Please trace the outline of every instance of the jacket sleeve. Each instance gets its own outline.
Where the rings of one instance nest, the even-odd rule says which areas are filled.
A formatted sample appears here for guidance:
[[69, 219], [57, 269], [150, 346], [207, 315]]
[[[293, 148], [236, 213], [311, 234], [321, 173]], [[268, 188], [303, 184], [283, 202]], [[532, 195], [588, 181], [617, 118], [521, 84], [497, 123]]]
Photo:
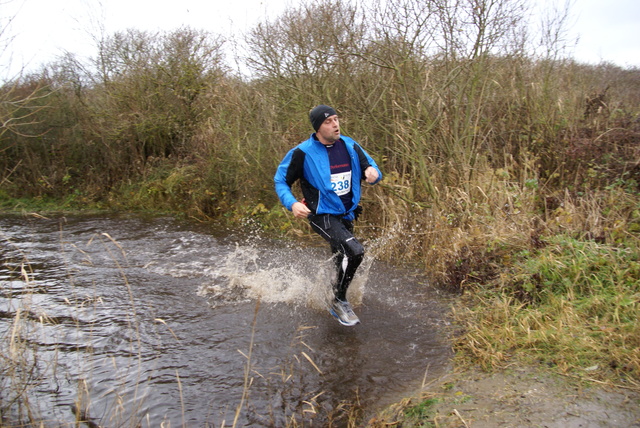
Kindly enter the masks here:
[[361, 181], [365, 179], [364, 171], [370, 166], [375, 168], [378, 172], [378, 179], [372, 184], [376, 184], [382, 180], [382, 173], [376, 163], [373, 159], [360, 145], [356, 143], [354, 147], [358, 155], [362, 173]]
[[304, 153], [302, 150], [296, 148], [291, 150], [287, 153], [278, 167], [274, 176], [275, 190], [283, 206], [291, 211], [293, 205], [297, 200], [291, 189], [292, 185], [299, 179], [303, 177]]

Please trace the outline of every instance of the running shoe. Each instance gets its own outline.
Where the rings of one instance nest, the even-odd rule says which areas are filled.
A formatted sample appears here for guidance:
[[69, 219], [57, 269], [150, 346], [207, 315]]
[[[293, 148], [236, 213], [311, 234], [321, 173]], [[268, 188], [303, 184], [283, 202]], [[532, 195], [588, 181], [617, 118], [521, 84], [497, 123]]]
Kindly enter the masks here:
[[330, 307], [330, 312], [342, 325], [349, 326], [354, 326], [360, 322], [359, 318], [355, 314], [350, 304], [346, 301], [342, 301], [338, 299], [334, 299]]

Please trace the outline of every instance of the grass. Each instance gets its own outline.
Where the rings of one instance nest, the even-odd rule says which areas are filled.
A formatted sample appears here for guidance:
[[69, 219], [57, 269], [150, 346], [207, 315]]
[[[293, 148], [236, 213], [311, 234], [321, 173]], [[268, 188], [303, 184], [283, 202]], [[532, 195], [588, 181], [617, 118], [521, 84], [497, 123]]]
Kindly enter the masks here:
[[[421, 12], [408, 3], [371, 16], [343, 13], [354, 18], [352, 24], [318, 27], [312, 51], [307, 47], [307, 13], [325, 13], [321, 5], [293, 11], [257, 29], [250, 43], [257, 79], [243, 82], [224, 71], [216, 40], [204, 56], [198, 44], [173, 51], [154, 47], [187, 38], [159, 36], [157, 42], [134, 32], [96, 57], [110, 64], [122, 64], [110, 78], [66, 63], [69, 73], [46, 72], [23, 79], [5, 92], [29, 94], [19, 102], [4, 103], [4, 124], [21, 117], [30, 119], [4, 134], [0, 146], [0, 209], [17, 212], [94, 209], [145, 210], [179, 214], [199, 220], [234, 223], [293, 238], [309, 236], [309, 229], [279, 206], [272, 188], [273, 171], [284, 153], [310, 131], [304, 112], [321, 100], [333, 104], [344, 114], [343, 130], [360, 140], [384, 170], [384, 183], [364, 193], [365, 214], [358, 227], [359, 235], [381, 243], [370, 253], [382, 259], [420, 264], [433, 283], [462, 294], [453, 311], [463, 332], [455, 341], [459, 364], [478, 364], [489, 370], [523, 360], [603, 382], [630, 385], [638, 382], [638, 255], [640, 224], [638, 149], [638, 70], [607, 65], [585, 66], [571, 61], [529, 58], [521, 51], [463, 59], [428, 57], [404, 33], [377, 33], [412, 27], [404, 18]], [[446, 21], [430, 8], [417, 8], [429, 13], [414, 22], [433, 22], [433, 28], [449, 28], [446, 35], [415, 32], [432, 40], [463, 37], [450, 45], [467, 45], [466, 20]], [[325, 52], [336, 68], [327, 73], [324, 64], [313, 64], [313, 56], [295, 55], [281, 65], [290, 52]], [[363, 40], [361, 30], [370, 33], [370, 43], [351, 45], [350, 40]], [[504, 40], [499, 46], [520, 46], [520, 40]], [[56, 87], [45, 102], [39, 95]], [[511, 19], [487, 24], [501, 26]], [[129, 46], [140, 47], [132, 57]], [[470, 16], [483, 9], [473, 6]]]
[[[579, 199], [567, 197], [543, 222], [529, 208], [536, 197], [525, 185], [518, 194], [514, 187], [509, 187], [509, 196], [518, 200], [522, 214], [500, 216], [500, 211], [483, 204], [468, 204], [472, 209], [447, 216], [444, 209], [432, 216], [442, 231], [435, 230], [428, 238], [431, 245], [448, 239], [448, 245], [438, 247], [436, 253], [444, 261], [438, 264], [443, 271], [439, 278], [456, 281], [462, 294], [452, 307], [456, 323], [462, 332], [455, 339], [457, 370], [478, 365], [489, 372], [513, 365], [535, 365], [586, 381], [640, 390], [640, 252], [637, 239], [629, 231], [637, 221], [637, 203], [633, 195], [619, 193], [614, 189]], [[24, 419], [37, 420], [35, 409], [28, 400], [28, 391], [35, 379], [17, 377], [29, 375], [34, 356], [25, 359], [12, 377], [14, 385], [23, 385], [23, 390], [12, 388], [18, 401], [23, 393], [20, 412]], [[427, 426], [434, 417], [431, 411], [437, 402], [437, 397], [428, 397], [419, 403], [403, 402], [403, 426]], [[361, 413], [344, 408], [340, 417], [347, 418], [350, 426], [357, 426]], [[17, 311], [14, 320], [15, 338], [25, 326], [22, 313]], [[248, 216], [270, 216], [269, 212], [249, 209], [245, 210]], [[536, 233], [526, 236], [522, 228], [537, 223]], [[501, 191], [484, 191], [501, 203]], [[4, 342], [17, 348], [22, 342], [12, 339]], [[8, 349], [2, 353], [18, 355], [17, 351]], [[296, 427], [298, 422], [292, 417], [289, 424]], [[23, 356], [29, 347], [22, 344]]]
[[408, 420], [416, 420], [421, 421], [424, 419], [429, 418], [432, 414], [432, 407], [439, 402], [437, 398], [428, 398], [417, 405], [409, 408], [405, 411], [405, 415]]
[[[612, 387], [625, 391], [640, 392], [640, 240], [637, 233], [640, 216], [639, 196], [636, 190], [614, 186], [602, 190], [586, 191], [581, 194], [566, 192], [542, 212], [536, 207], [539, 194], [513, 185], [505, 192], [483, 186], [483, 191], [495, 206], [504, 206], [508, 194], [517, 204], [518, 212], [505, 213], [482, 204], [467, 204], [468, 208], [457, 212], [455, 220], [445, 215], [447, 207], [429, 218], [435, 220], [442, 232], [434, 233], [428, 238], [434, 243], [446, 241], [446, 245], [433, 245], [435, 276], [441, 285], [459, 292], [461, 296], [454, 301], [452, 308], [455, 330], [453, 337], [455, 371], [461, 379], [478, 368], [485, 372], [503, 371], [510, 367], [532, 367], [586, 384]], [[401, 426], [432, 426], [439, 418], [434, 413], [435, 395], [426, 394], [425, 398], [398, 403], [393, 420]], [[458, 200], [464, 202], [468, 196], [460, 191]]]
[[618, 247], [563, 235], [549, 237], [543, 248], [534, 252], [522, 252], [514, 256], [512, 266], [491, 283], [477, 286], [469, 308], [459, 310], [456, 316], [467, 332], [457, 340], [456, 346], [462, 356], [487, 368], [504, 366], [515, 360], [543, 363], [558, 368], [562, 373], [583, 374], [589, 368], [589, 377], [615, 384], [621, 382], [640, 387], [640, 255], [638, 248]]

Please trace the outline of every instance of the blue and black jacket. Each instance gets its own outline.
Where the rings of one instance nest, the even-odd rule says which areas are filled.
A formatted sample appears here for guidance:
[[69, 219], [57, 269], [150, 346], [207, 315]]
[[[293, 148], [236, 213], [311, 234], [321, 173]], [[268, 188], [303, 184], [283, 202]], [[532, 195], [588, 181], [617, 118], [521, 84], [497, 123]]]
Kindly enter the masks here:
[[375, 162], [357, 142], [349, 137], [341, 135], [350, 157], [353, 180], [351, 186], [353, 204], [349, 211], [345, 213], [345, 207], [342, 201], [332, 188], [331, 183], [331, 176], [328, 153], [324, 145], [315, 138], [315, 134], [311, 134], [310, 138], [289, 151], [283, 159], [278, 168], [274, 178], [276, 191], [282, 204], [291, 211], [293, 204], [298, 201], [293, 194], [291, 188], [295, 181], [299, 180], [305, 202], [310, 210], [315, 214], [330, 214], [343, 217], [348, 220], [354, 220], [354, 212], [358, 206], [361, 195], [361, 181], [365, 179], [364, 172], [370, 165], [378, 171], [379, 177], [376, 183], [382, 179], [382, 173]]

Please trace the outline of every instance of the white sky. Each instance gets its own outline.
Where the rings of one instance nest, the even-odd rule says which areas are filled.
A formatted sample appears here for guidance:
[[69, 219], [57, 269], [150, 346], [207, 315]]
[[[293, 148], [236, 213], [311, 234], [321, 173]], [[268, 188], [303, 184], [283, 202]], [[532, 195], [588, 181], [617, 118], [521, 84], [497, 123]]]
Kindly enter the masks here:
[[575, 0], [572, 9], [575, 21], [573, 33], [581, 39], [575, 51], [575, 57], [579, 60], [592, 63], [607, 61], [626, 67], [631, 66], [640, 67], [640, 1], [636, 0]]
[[[145, 30], [170, 30], [184, 26], [225, 35], [243, 32], [251, 28], [264, 17], [275, 18], [288, 7], [299, 4], [299, 0], [0, 0], [0, 49], [9, 35], [13, 37], [8, 47], [0, 51], [0, 79], [24, 67], [29, 70], [37, 69], [40, 64], [51, 62], [65, 50], [83, 56], [92, 56], [97, 53], [91, 38], [99, 36], [102, 27], [107, 34], [130, 28]], [[612, 62], [621, 66], [640, 66], [640, 0], [573, 0], [570, 40], [580, 40], [574, 50], [576, 59], [589, 63]], [[563, 3], [564, 0], [535, 0], [552, 4]], [[7, 20], [13, 17], [10, 27], [6, 27]]]

